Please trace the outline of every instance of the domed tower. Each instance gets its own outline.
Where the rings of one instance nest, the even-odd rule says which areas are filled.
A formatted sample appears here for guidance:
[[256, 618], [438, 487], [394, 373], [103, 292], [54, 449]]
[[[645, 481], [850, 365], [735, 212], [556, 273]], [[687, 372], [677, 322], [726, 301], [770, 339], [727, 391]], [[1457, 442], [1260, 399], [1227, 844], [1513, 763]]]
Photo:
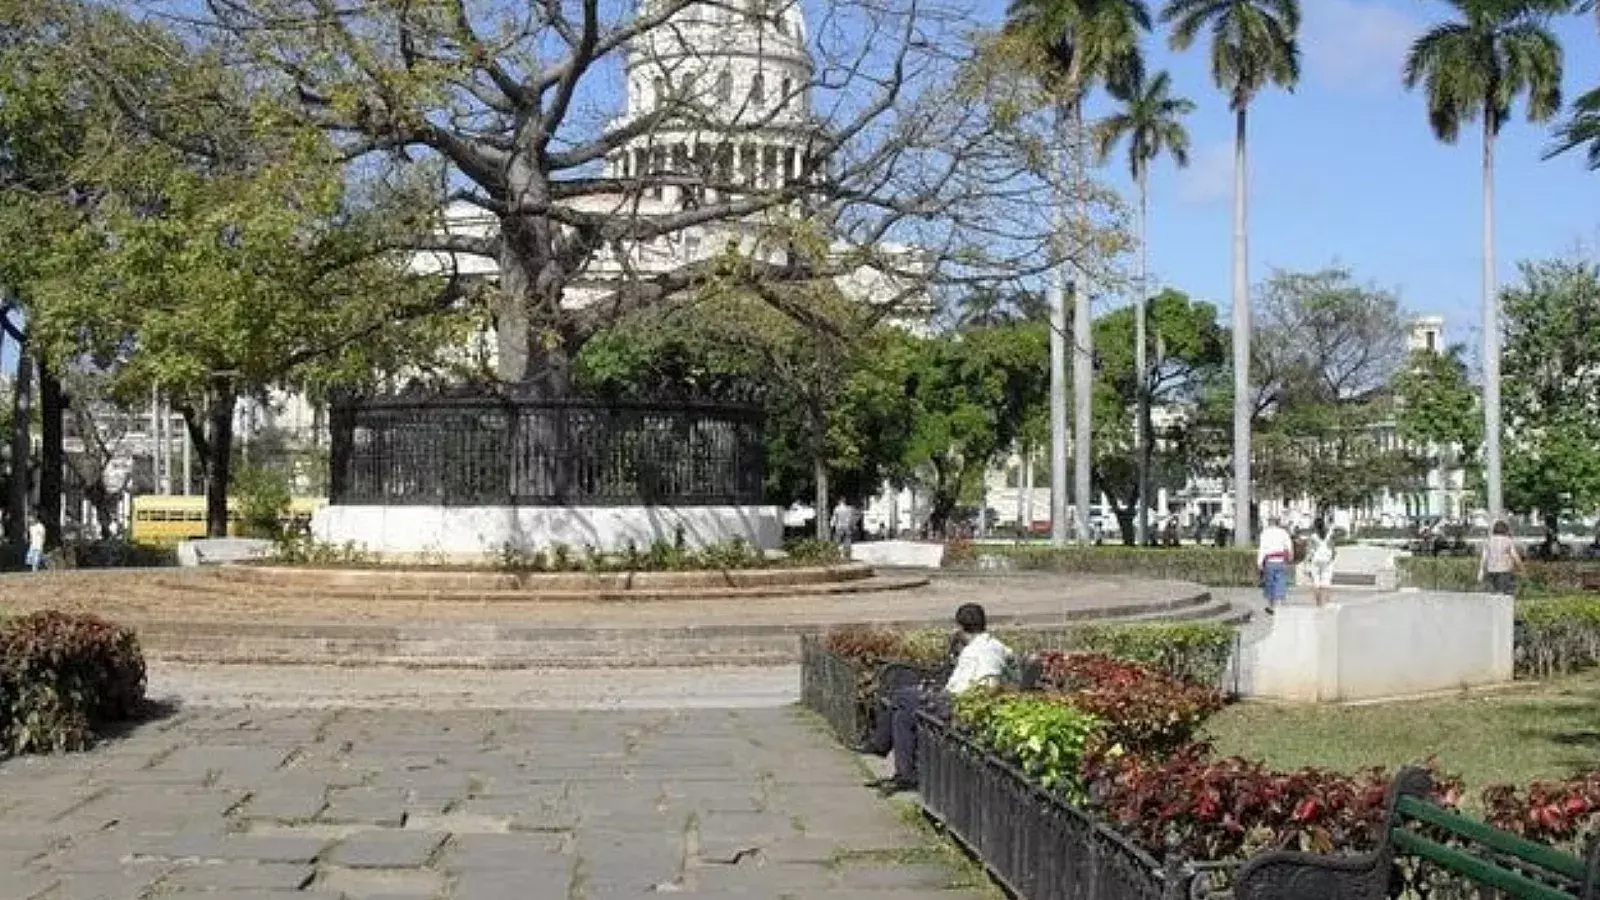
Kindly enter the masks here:
[[[813, 74], [800, 7], [794, 0], [706, 0], [687, 7], [631, 44], [626, 59], [627, 104], [619, 128], [653, 115], [660, 119], [608, 160], [609, 176], [637, 181], [642, 187], [641, 211], [668, 212], [716, 201], [722, 193], [775, 188], [801, 175], [811, 120], [808, 89]], [[643, 0], [641, 14], [649, 14], [656, 0]]]

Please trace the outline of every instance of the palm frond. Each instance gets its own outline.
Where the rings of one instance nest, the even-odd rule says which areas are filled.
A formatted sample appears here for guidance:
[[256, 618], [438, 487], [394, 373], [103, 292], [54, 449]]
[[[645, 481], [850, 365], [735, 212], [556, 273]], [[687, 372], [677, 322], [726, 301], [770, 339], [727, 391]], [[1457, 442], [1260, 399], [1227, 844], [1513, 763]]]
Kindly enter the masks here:
[[1587, 166], [1592, 170], [1600, 170], [1600, 87], [1581, 96], [1575, 103], [1572, 117], [1555, 130], [1555, 143], [1544, 154], [1544, 159], [1549, 159], [1587, 144], [1586, 156]]

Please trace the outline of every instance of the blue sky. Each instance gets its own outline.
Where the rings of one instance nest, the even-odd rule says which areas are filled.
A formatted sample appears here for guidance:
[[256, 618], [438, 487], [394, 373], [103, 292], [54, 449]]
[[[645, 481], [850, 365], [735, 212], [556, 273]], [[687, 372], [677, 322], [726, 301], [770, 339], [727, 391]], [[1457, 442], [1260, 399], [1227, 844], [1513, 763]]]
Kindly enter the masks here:
[[[1293, 94], [1270, 90], [1252, 107], [1250, 126], [1251, 175], [1250, 270], [1253, 284], [1275, 268], [1312, 269], [1339, 262], [1361, 279], [1397, 291], [1408, 309], [1446, 316], [1449, 340], [1476, 342], [1480, 291], [1481, 245], [1480, 143], [1473, 131], [1452, 147], [1437, 142], [1428, 127], [1423, 99], [1400, 84], [1400, 66], [1412, 38], [1450, 12], [1444, 4], [1410, 0], [1303, 0], [1303, 80]], [[1204, 46], [1179, 55], [1167, 49], [1164, 33], [1149, 40], [1151, 70], [1170, 69], [1177, 90], [1199, 105], [1189, 122], [1192, 145], [1190, 168], [1179, 172], [1164, 161], [1152, 172], [1151, 265], [1154, 279], [1226, 307], [1231, 295], [1232, 116], [1209, 80]], [[1600, 172], [1587, 172], [1579, 153], [1541, 162], [1550, 129], [1518, 120], [1505, 126], [1497, 152], [1497, 264], [1502, 282], [1515, 277], [1517, 261], [1582, 251], [1600, 257]], [[1600, 32], [1592, 18], [1573, 17], [1554, 23], [1566, 49], [1567, 99], [1600, 84]], [[1115, 163], [1103, 174], [1132, 198], [1122, 164]]]

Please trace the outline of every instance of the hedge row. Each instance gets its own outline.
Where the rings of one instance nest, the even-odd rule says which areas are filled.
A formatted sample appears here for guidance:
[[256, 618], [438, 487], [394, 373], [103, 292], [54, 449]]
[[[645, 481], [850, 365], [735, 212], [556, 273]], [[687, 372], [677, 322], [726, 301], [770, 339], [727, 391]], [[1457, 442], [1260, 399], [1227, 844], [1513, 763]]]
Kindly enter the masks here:
[[[1396, 564], [1402, 586], [1431, 590], [1470, 592], [1484, 590], [1484, 585], [1478, 580], [1479, 560], [1475, 557], [1421, 557], [1397, 557]], [[1526, 560], [1525, 573], [1518, 581], [1518, 596], [1531, 596], [1576, 593], [1583, 590], [1583, 576], [1600, 574], [1600, 561], [1550, 561]]]
[[1015, 569], [1191, 581], [1217, 587], [1255, 586], [1259, 580], [1255, 551], [1249, 549], [1191, 547], [1169, 548], [1142, 548], [1117, 546], [1085, 547], [991, 546], [975, 545], [972, 550], [979, 555], [1003, 556]]
[[136, 718], [145, 706], [145, 664], [134, 632], [93, 617], [46, 611], [0, 621], [0, 757], [29, 752], [58, 752], [86, 748], [106, 725]]

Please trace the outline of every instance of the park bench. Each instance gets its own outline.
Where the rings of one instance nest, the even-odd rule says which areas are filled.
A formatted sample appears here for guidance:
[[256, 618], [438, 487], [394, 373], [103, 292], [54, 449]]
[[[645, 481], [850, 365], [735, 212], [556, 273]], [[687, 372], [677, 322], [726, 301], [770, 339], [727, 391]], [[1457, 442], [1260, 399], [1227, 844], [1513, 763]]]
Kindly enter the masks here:
[[1412, 857], [1481, 887], [1480, 895], [1513, 897], [1525, 900], [1597, 900], [1600, 896], [1600, 844], [1591, 845], [1586, 860], [1459, 815], [1431, 802], [1432, 779], [1424, 769], [1409, 767], [1401, 771], [1390, 788], [1385, 823], [1377, 851], [1359, 856], [1330, 856], [1292, 852], [1269, 853], [1253, 858], [1238, 869], [1234, 887], [1235, 900], [1347, 900], [1396, 896], [1396, 857]]

